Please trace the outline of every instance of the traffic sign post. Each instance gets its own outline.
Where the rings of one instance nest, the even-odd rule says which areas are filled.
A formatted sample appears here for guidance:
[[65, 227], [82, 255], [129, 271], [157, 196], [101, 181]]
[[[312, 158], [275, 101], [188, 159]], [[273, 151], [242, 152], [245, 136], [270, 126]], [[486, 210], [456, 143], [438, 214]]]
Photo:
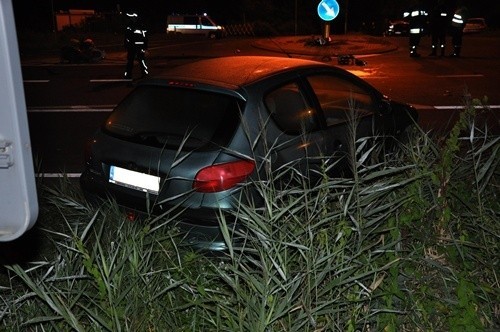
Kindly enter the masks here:
[[328, 42], [330, 39], [330, 21], [337, 17], [339, 13], [339, 5], [336, 0], [322, 0], [317, 7], [317, 11], [319, 16], [325, 23], [323, 36], [324, 40]]

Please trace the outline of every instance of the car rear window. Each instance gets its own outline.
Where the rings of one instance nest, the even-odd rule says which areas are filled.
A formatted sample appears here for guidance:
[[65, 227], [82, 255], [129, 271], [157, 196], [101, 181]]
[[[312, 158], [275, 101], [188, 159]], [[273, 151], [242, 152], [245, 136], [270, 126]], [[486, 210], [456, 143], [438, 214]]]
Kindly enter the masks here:
[[145, 85], [138, 87], [125, 98], [114, 110], [106, 121], [105, 130], [113, 135], [133, 141], [154, 146], [180, 148], [184, 150], [217, 145], [226, 146], [237, 128], [243, 106], [240, 100], [225, 94], [192, 89]]

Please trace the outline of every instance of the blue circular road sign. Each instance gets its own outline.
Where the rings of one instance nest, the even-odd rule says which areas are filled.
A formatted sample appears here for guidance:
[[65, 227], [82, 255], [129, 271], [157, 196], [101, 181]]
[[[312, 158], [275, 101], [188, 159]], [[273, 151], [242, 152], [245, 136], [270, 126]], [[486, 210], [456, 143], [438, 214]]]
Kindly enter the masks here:
[[339, 13], [339, 5], [336, 0], [323, 0], [319, 3], [317, 11], [320, 18], [325, 21], [330, 21], [334, 19]]

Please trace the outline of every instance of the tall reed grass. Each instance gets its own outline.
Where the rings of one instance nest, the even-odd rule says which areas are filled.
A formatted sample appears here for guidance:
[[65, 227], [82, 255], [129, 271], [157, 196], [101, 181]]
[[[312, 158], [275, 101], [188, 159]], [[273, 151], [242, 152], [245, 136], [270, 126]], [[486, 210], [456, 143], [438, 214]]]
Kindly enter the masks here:
[[237, 212], [239, 228], [235, 229], [222, 216], [219, 223], [228, 248], [225, 252], [214, 255], [181, 246], [182, 235], [175, 226], [176, 220], [166, 217], [130, 222], [113, 201], [105, 201], [97, 207], [88, 205], [74, 183], [64, 178], [57, 186], [41, 186], [41, 219], [36, 225], [49, 241], [31, 263], [3, 265], [0, 281], [0, 330], [9, 331], [378, 331], [479, 331], [499, 329], [499, 219], [500, 209], [499, 188], [500, 138], [473, 124], [476, 101], [466, 107], [460, 120], [448, 136], [437, 138], [416, 128], [398, 151], [363, 148], [364, 140], [353, 142], [352, 157], [353, 178], [328, 177], [327, 164], [319, 184], [310, 185], [309, 178], [285, 169], [278, 176], [290, 178], [288, 185], [276, 186], [274, 181], [258, 181], [253, 184], [264, 202], [263, 206], [241, 205]]

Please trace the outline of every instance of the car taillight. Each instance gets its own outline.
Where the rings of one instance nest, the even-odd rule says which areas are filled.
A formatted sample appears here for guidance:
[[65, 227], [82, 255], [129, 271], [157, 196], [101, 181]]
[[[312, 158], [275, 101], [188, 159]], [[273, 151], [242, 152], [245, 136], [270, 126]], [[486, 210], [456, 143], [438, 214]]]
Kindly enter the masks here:
[[202, 169], [197, 173], [193, 185], [193, 189], [198, 192], [207, 193], [220, 192], [231, 188], [242, 182], [244, 180], [252, 173], [255, 167], [254, 161], [242, 160], [241, 161], [237, 161], [210, 166]]

